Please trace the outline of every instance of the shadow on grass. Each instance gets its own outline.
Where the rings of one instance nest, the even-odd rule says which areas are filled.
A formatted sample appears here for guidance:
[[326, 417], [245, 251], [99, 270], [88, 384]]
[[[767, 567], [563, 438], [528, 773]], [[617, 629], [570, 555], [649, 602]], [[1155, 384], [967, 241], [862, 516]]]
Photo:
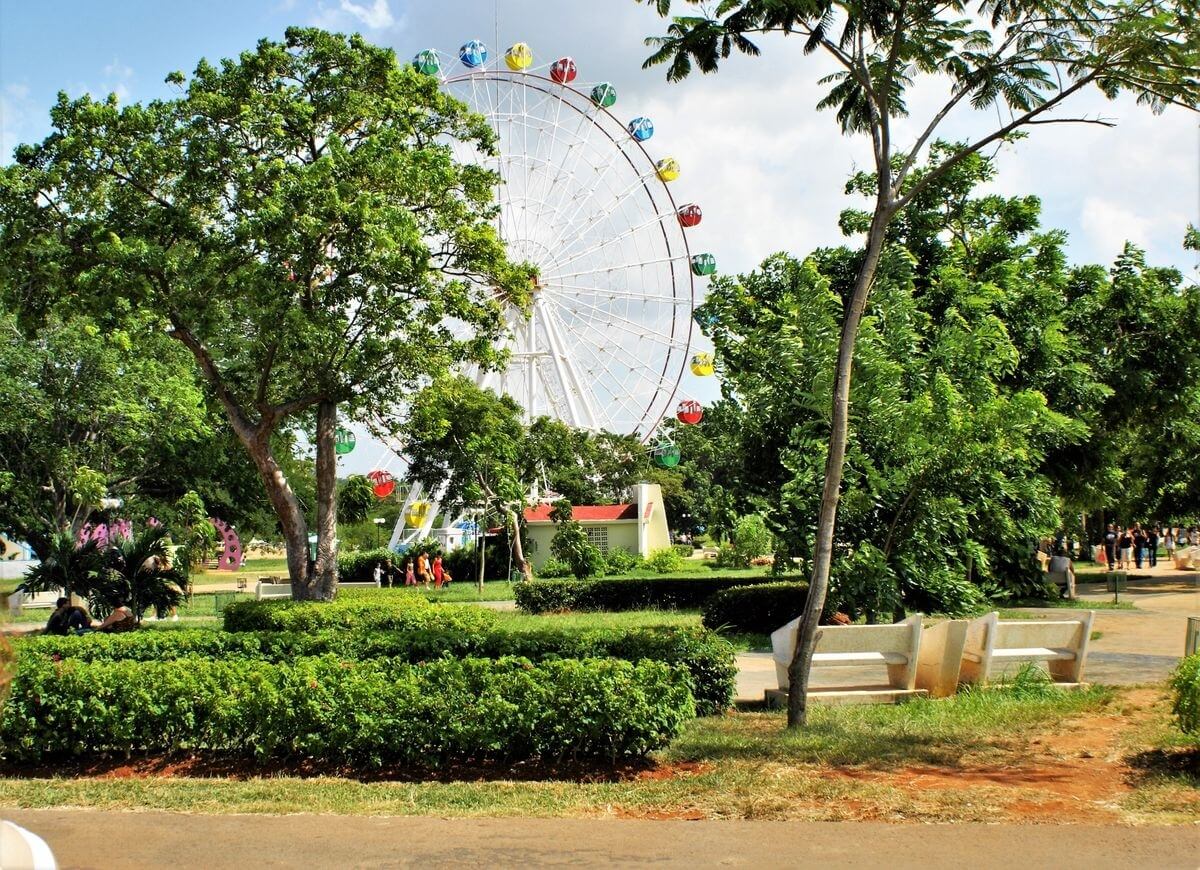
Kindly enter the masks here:
[[0, 778], [20, 780], [93, 778], [118, 780], [195, 778], [239, 781], [280, 777], [304, 779], [335, 778], [367, 783], [376, 782], [444, 783], [513, 781], [526, 782], [615, 783], [662, 776], [693, 765], [661, 765], [648, 759], [626, 760], [613, 763], [603, 760], [571, 760], [552, 762], [535, 759], [513, 762], [485, 759], [434, 766], [395, 764], [372, 768], [307, 759], [283, 760], [273, 759], [259, 760], [237, 755], [199, 752], [155, 755], [107, 756], [83, 760], [70, 758], [26, 765], [0, 764]]
[[1161, 748], [1139, 752], [1127, 758], [1126, 761], [1132, 771], [1131, 776], [1135, 785], [1148, 780], [1167, 780], [1195, 788], [1200, 788], [1200, 746], [1178, 749], [1167, 749]]

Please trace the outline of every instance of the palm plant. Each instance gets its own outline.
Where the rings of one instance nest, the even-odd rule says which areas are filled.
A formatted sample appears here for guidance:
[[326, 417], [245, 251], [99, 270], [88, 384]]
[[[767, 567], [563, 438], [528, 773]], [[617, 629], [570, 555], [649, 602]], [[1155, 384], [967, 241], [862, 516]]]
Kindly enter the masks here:
[[187, 579], [185, 573], [170, 564], [167, 530], [162, 526], [148, 529], [133, 537], [111, 545], [104, 553], [104, 567], [89, 599], [94, 613], [99, 616], [105, 616], [123, 602], [132, 610], [138, 622], [151, 606], [160, 618], [182, 602]]
[[87, 597], [91, 596], [103, 570], [104, 558], [96, 542], [91, 540], [80, 544], [71, 532], [63, 531], [51, 536], [48, 548], [38, 564], [31, 569], [17, 588], [20, 592], [34, 593], [61, 589], [68, 599], [72, 594]]

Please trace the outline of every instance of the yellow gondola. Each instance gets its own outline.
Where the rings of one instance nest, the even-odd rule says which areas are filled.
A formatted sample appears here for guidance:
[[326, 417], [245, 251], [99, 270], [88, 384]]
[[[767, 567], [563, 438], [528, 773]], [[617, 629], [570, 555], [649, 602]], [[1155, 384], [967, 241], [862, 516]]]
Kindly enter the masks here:
[[405, 514], [405, 522], [407, 526], [414, 528], [421, 526], [428, 516], [430, 508], [430, 503], [422, 501], [417, 501], [410, 505]]
[[694, 375], [701, 376], [709, 376], [713, 375], [715, 369], [714, 362], [712, 355], [708, 353], [700, 353], [693, 356], [691, 363], [691, 370]]

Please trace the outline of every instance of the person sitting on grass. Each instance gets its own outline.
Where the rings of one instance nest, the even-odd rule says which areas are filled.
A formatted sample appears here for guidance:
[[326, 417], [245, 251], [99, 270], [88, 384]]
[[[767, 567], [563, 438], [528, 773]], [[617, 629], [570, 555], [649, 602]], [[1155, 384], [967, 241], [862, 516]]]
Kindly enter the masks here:
[[94, 631], [105, 633], [118, 633], [132, 630], [136, 625], [136, 619], [131, 609], [122, 601], [118, 601], [112, 612], [100, 623], [94, 626]]
[[71, 605], [69, 598], [61, 597], [56, 600], [56, 608], [50, 617], [44, 630], [44, 634], [57, 635], [67, 635], [79, 629], [85, 628], [90, 625], [90, 618], [82, 607]]

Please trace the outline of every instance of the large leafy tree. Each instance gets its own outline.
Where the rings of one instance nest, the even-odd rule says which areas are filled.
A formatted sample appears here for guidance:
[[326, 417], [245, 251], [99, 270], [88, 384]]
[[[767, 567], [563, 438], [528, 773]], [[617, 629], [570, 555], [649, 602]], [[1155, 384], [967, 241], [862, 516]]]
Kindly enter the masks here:
[[4, 413], [0, 415], [0, 529], [30, 543], [40, 558], [48, 554], [55, 532], [77, 533], [104, 497], [134, 499], [144, 492], [164, 442], [192, 446], [212, 436], [201, 389], [185, 351], [161, 332], [148, 316], [132, 315], [105, 329], [94, 317], [50, 315], [36, 328], [26, 327], [0, 307], [0, 396], [4, 396]]
[[[849, 426], [850, 383], [857, 336], [884, 255], [889, 226], [928, 188], [970, 156], [1033, 125], [1101, 120], [1065, 116], [1056, 112], [1084, 89], [1096, 88], [1109, 98], [1128, 92], [1156, 110], [1172, 104], [1194, 109], [1200, 102], [1200, 7], [1195, 0], [1060, 0], [1036, 2], [893, 0], [865, 3], [854, 0], [686, 0], [699, 14], [674, 16], [665, 35], [647, 40], [656, 49], [645, 65], [668, 63], [668, 78], [682, 80], [696, 67], [709, 74], [735, 51], [756, 56], [760, 50], [751, 37], [771, 33], [799, 37], [806, 53], [820, 53], [833, 67], [820, 81], [829, 87], [817, 107], [834, 110], [842, 133], [869, 138], [874, 172], [873, 203], [865, 229], [866, 247], [851, 267], [853, 279], [839, 300], [837, 356], [831, 363], [831, 415], [811, 582], [790, 675], [788, 723], [791, 728], [805, 723], [807, 688], [813, 645], [828, 586]], [[947, 118], [975, 109], [979, 134], [918, 172], [918, 165]], [[900, 142], [892, 123], [909, 115], [909, 92], [916, 85], [945, 88], [944, 96], [916, 126], [920, 133], [910, 142]], [[671, 16], [672, 0], [647, 0], [661, 17]]]
[[[7, 227], [1, 244], [27, 294], [75, 295], [105, 311], [116, 300], [155, 313], [191, 355], [257, 470], [282, 527], [295, 596], [329, 599], [336, 588], [336, 469], [334, 442], [338, 415], [375, 418], [395, 413], [407, 389], [462, 362], [493, 363], [505, 305], [523, 305], [531, 275], [508, 264], [492, 221], [495, 175], [455, 157], [453, 142], [488, 152], [495, 136], [483, 120], [442, 92], [436, 80], [400, 66], [393, 52], [350, 37], [294, 27], [282, 42], [262, 40], [254, 50], [219, 65], [201, 62], [191, 77], [172, 73], [180, 97], [121, 107], [114, 96], [103, 102], [61, 96], [51, 112], [52, 134], [39, 146], [19, 148], [1, 194]], [[275, 451], [279, 431], [311, 426], [316, 447], [317, 565], [308, 567], [306, 514]]]

